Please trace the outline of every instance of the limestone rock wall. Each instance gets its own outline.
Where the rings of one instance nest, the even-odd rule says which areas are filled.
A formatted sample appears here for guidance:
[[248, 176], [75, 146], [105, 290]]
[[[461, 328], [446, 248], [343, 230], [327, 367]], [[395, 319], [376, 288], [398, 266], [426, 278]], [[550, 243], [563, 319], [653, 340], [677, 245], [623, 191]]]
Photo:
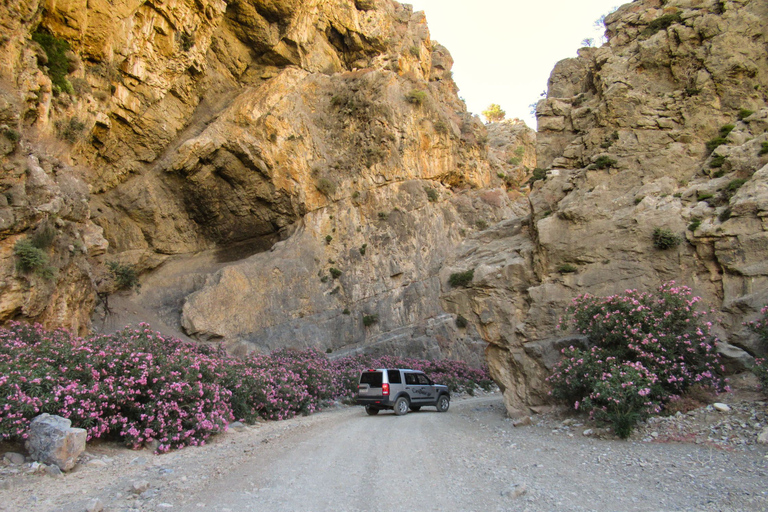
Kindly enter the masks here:
[[[475, 267], [475, 281], [469, 289], [451, 290], [442, 297], [446, 309], [472, 319], [489, 345], [487, 356], [495, 378], [503, 386], [508, 410], [515, 414], [547, 401], [544, 379], [565, 342], [554, 328], [569, 301], [578, 294], [609, 295], [632, 287], [651, 291], [670, 279], [689, 286], [718, 312], [723, 351], [741, 356], [764, 355], [742, 324], [768, 302], [768, 251], [766, 177], [768, 158], [761, 146], [768, 138], [765, 119], [768, 88], [768, 4], [763, 1], [642, 1], [626, 4], [605, 19], [609, 42], [601, 48], [582, 48], [578, 57], [557, 63], [550, 77], [547, 98], [538, 103], [537, 165], [547, 170], [547, 179], [534, 183], [526, 213], [469, 242], [446, 264], [443, 274]], [[674, 249], [658, 250], [651, 239], [656, 228], [668, 229], [682, 240]], [[724, 134], [718, 145], [709, 142]]]
[[[337, 352], [373, 351], [435, 357], [449, 356], [481, 363], [483, 343], [474, 328], [461, 328], [439, 305], [441, 261], [468, 235], [511, 215], [515, 196], [488, 161], [486, 127], [458, 99], [449, 51], [430, 39], [424, 15], [391, 0], [261, 0], [77, 1], [27, 0], [0, 7], [0, 19], [7, 36], [0, 46], [0, 149], [7, 158], [0, 202], [0, 321], [20, 318], [87, 331], [92, 309], [107, 316], [109, 295], [119, 287], [105, 265], [112, 262], [140, 271], [143, 290], [122, 298], [190, 338], [221, 341], [236, 351], [267, 350], [282, 346], [312, 346]], [[55, 241], [42, 248], [54, 274], [19, 269], [16, 246], [50, 227]], [[519, 137], [526, 138], [525, 159], [533, 159], [530, 131], [518, 127], [494, 147], [500, 151]], [[365, 327], [362, 316], [378, 319]]]

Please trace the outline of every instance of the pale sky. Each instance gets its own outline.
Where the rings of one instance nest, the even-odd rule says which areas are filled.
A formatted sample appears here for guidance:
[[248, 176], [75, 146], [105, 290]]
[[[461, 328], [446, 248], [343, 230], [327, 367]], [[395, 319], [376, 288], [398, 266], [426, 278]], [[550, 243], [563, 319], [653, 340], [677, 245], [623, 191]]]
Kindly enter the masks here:
[[575, 56], [585, 38], [594, 38], [598, 45], [603, 31], [595, 29], [594, 22], [627, 0], [473, 0], [399, 0], [413, 5], [415, 11], [425, 11], [432, 39], [447, 47], [454, 59], [454, 79], [460, 88], [459, 95], [465, 99], [469, 110], [478, 115], [492, 103], [497, 103], [505, 110], [508, 118], [520, 117], [532, 128], [536, 128], [535, 118], [531, 115], [529, 105], [538, 101], [546, 88], [549, 75], [556, 61]]

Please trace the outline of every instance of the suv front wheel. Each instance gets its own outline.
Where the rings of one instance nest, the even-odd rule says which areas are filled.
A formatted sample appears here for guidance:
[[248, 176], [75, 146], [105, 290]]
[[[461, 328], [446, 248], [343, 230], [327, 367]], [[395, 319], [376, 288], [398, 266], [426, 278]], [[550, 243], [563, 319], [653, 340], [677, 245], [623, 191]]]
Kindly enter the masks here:
[[407, 413], [409, 407], [409, 403], [406, 397], [399, 397], [396, 401], [394, 407], [394, 411], [396, 415], [401, 416]]
[[438, 399], [437, 405], [436, 407], [438, 412], [445, 412], [449, 409], [450, 401], [449, 397], [446, 395], [441, 395]]

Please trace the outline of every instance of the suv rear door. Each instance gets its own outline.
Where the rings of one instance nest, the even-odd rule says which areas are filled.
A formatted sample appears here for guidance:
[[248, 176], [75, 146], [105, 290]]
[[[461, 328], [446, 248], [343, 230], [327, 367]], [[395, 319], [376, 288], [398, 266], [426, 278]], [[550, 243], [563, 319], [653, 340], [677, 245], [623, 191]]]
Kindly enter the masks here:
[[377, 398], [382, 397], [383, 371], [369, 370], [361, 373], [358, 389], [358, 396], [362, 398]]

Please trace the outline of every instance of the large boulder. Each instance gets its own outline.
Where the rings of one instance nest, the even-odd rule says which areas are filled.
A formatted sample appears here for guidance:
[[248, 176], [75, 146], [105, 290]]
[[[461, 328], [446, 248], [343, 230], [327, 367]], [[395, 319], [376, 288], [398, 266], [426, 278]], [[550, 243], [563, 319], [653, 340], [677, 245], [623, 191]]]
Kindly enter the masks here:
[[26, 445], [31, 457], [38, 462], [57, 466], [63, 471], [68, 471], [74, 467], [79, 456], [85, 449], [87, 435], [86, 430], [79, 428], [71, 428], [71, 420], [61, 417], [44, 413], [33, 419], [30, 425], [30, 430]]

